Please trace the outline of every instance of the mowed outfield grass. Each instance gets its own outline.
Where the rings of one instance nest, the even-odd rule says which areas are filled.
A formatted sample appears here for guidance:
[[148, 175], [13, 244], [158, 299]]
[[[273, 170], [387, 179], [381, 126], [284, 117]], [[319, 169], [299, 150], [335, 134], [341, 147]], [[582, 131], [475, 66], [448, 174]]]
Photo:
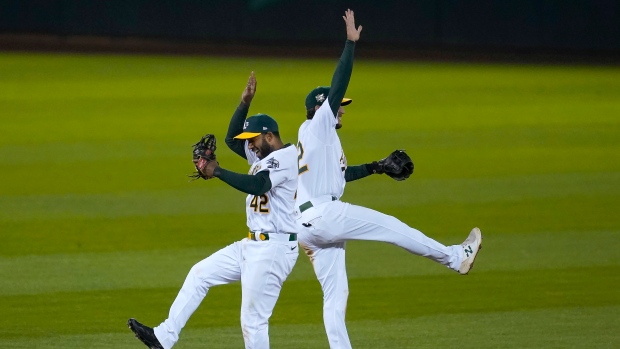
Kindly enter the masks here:
[[[470, 276], [461, 276], [424, 258], [412, 256], [397, 247], [376, 242], [349, 242], [347, 252], [350, 293], [347, 315], [349, 332], [354, 348], [620, 348], [620, 67], [454, 64], [358, 60], [347, 95], [355, 100], [346, 110], [341, 138], [350, 165], [380, 159], [396, 148], [406, 149], [417, 165], [413, 177], [401, 183], [379, 175], [348, 184], [343, 200], [391, 214], [445, 244], [459, 244], [476, 225], [484, 232], [484, 247]], [[304, 120], [303, 99], [312, 87], [329, 84], [339, 53], [323, 60], [1, 53], [0, 63], [0, 348], [142, 348], [124, 324], [130, 316], [152, 326], [163, 320], [191, 265], [246, 234], [243, 194], [217, 180], [189, 182], [191, 145], [206, 133], [215, 133], [219, 140], [218, 156], [222, 167], [245, 173], [249, 166], [224, 146], [226, 128], [251, 70], [257, 73], [258, 91], [250, 113], [267, 112], [279, 121], [284, 141], [295, 142], [298, 125]], [[328, 348], [321, 319], [322, 293], [306, 257], [301, 255], [272, 315], [270, 331], [272, 348]], [[214, 288], [183, 330], [178, 348], [239, 348], [244, 346], [239, 326], [240, 286], [236, 284]]]

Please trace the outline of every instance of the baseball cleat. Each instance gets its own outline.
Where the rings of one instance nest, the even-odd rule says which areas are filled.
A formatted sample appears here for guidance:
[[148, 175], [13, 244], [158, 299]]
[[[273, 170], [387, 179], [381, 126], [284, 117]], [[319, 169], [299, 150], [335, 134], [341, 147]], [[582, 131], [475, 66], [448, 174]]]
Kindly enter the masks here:
[[473, 267], [475, 259], [479, 251], [482, 247], [482, 235], [480, 229], [476, 227], [477, 228], [472, 229], [468, 237], [461, 245], [463, 249], [464, 257], [458, 272], [463, 275], [466, 275]]
[[132, 318], [130, 318], [127, 323], [128, 326], [139, 340], [142, 341], [145, 345], [151, 349], [164, 349], [155, 335], [153, 329], [149, 327], [142, 324], [136, 320]]

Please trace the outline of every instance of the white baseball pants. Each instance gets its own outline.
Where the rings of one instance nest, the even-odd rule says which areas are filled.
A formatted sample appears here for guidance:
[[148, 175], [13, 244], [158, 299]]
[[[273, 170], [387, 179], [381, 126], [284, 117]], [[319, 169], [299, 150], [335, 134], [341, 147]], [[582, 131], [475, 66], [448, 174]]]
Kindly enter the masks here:
[[155, 335], [165, 349], [171, 349], [178, 340], [180, 332], [208, 292], [211, 287], [241, 280], [242, 289], [241, 316], [241, 325], [246, 349], [269, 349], [268, 322], [277, 301], [282, 285], [292, 270], [298, 256], [297, 241], [257, 241], [243, 239], [216, 252], [192, 267], [180, 291], [172, 305], [167, 319], [154, 329]]
[[351, 347], [345, 323], [345, 315], [348, 296], [348, 285], [345, 261], [345, 242], [349, 240], [363, 240], [387, 242], [403, 248], [413, 254], [426, 257], [458, 272], [463, 256], [461, 245], [445, 246], [410, 227], [396, 218], [367, 208], [338, 201], [328, 201], [310, 208], [303, 212], [299, 221], [299, 243], [309, 256], [324, 293], [324, 324], [331, 349], [347, 349]]

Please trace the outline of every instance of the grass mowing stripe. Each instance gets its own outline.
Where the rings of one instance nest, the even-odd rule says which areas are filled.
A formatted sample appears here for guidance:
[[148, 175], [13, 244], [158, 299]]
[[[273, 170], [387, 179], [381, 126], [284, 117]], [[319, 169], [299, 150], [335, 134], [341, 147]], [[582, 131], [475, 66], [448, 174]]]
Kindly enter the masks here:
[[[177, 249], [201, 246], [224, 246], [245, 236], [248, 230], [245, 219], [245, 214], [236, 209], [237, 213], [221, 214], [201, 212], [200, 214], [192, 215], [183, 214], [179, 215], [164, 214], [114, 218], [79, 218], [52, 220], [25, 220], [2, 222], [4, 240], [0, 247], [0, 256], [7, 257], [29, 255], [42, 255], [76, 253], [135, 251]], [[226, 224], [218, 224], [206, 229], [203, 224], [206, 218], [211, 222], [225, 222]]]
[[361, 195], [354, 197], [347, 195], [342, 200], [382, 211], [399, 218], [404, 222], [442, 241], [444, 237], [459, 234], [467, 234], [472, 227], [478, 226], [487, 234], [528, 234], [542, 231], [559, 232], [580, 230], [585, 231], [617, 231], [620, 224], [620, 216], [612, 213], [618, 205], [618, 196], [597, 195], [599, 196], [576, 196], [557, 198], [543, 198], [526, 200], [500, 201], [485, 203], [434, 203], [416, 206], [398, 205], [407, 201], [408, 195], [403, 193], [395, 193], [390, 206], [380, 206], [375, 203], [373, 193], [375, 189], [371, 187], [364, 187], [368, 188], [366, 196]]
[[[407, 186], [400, 186], [404, 194], [416, 194], [407, 201], [415, 205], [441, 201], [472, 202], [481, 202], [580, 195], [620, 194], [620, 172], [584, 172], [520, 175], [468, 178], [422, 178]], [[68, 207], [75, 201], [80, 208], [86, 203], [93, 202], [87, 208], [100, 201], [123, 200], [133, 205], [132, 200], [156, 201], [157, 197], [179, 197], [204, 196], [207, 190], [201, 182], [188, 184], [180, 170], [170, 172], [161, 171], [165, 177], [175, 184], [169, 187], [177, 189], [160, 190], [167, 181], [158, 181], [146, 182], [133, 186], [120, 184], [114, 187], [104, 186], [100, 188], [90, 188], [86, 186], [73, 187], [72, 194], [67, 193], [60, 182], [57, 189], [46, 189], [42, 184], [38, 195], [7, 195], [0, 197], [0, 207], [5, 208], [0, 219], [13, 216], [17, 208], [11, 209], [12, 205], [17, 205], [21, 212], [24, 207], [36, 210], [36, 203], [55, 202], [59, 205]], [[96, 182], [103, 182], [106, 178], [122, 183], [123, 179], [132, 179], [133, 176], [110, 171], [100, 171], [100, 173], [86, 176]], [[213, 196], [231, 191], [221, 184], [208, 187], [208, 193]], [[145, 163], [141, 161], [126, 167], [127, 171], [134, 173]], [[93, 164], [88, 166], [74, 166], [75, 171], [80, 169], [93, 173], [97, 166]], [[394, 183], [378, 182], [379, 188], [397, 188]], [[52, 165], [49, 173], [58, 173]], [[360, 187], [352, 186], [353, 193]], [[28, 173], [32, 174], [35, 169], [33, 166]], [[241, 193], [234, 198], [244, 197]], [[112, 202], [103, 206], [114, 205]], [[49, 195], [45, 191], [53, 191]], [[47, 185], [54, 184], [51, 180]], [[189, 168], [186, 173], [192, 173]], [[157, 206], [163, 206], [157, 201]], [[76, 177], [80, 176], [74, 171]], [[220, 200], [226, 202], [231, 200]]]
[[[459, 314], [443, 314], [409, 318], [378, 320], [348, 321], [347, 325], [353, 346], [360, 349], [393, 348], [435, 348], [439, 347], [472, 349], [501, 347], [505, 349], [540, 348], [589, 348], [612, 349], [620, 347], [620, 338], [616, 333], [616, 320], [620, 310], [619, 306], [603, 306], [599, 307], [566, 307], [561, 309]], [[140, 346], [132, 334], [120, 324], [117, 331], [108, 333], [65, 335], [57, 335], [47, 337], [0, 339], [0, 346], [4, 348], [109, 348], [128, 349]], [[326, 347], [327, 341], [322, 324], [270, 325], [270, 341], [273, 348], [289, 348], [310, 349]], [[224, 349], [244, 347], [239, 326], [219, 327], [183, 329], [180, 342], [174, 348], [197, 348], [212, 347]], [[466, 341], [458, 334], [473, 333]]]
[[[235, 191], [223, 183], [208, 188], [200, 187], [170, 190], [83, 195], [79, 194], [51, 195], [34, 195], [14, 197], [8, 196], [0, 197], [1, 220], [20, 220], [43, 219], [55, 220], [81, 218], [142, 216], [157, 215], [173, 215], [211, 213], [216, 214], [238, 212], [243, 210], [245, 206], [244, 199], [246, 195]], [[231, 198], [215, 201], [205, 201], [205, 195]]]
[[[615, 318], [620, 312], [620, 306], [603, 306], [601, 307], [566, 307], [550, 310], [538, 310], [458, 314], [447, 314], [390, 320], [364, 321], [350, 321], [348, 327], [353, 345], [357, 348], [468, 348], [474, 349], [485, 348], [521, 349], [526, 348], [538, 349], [543, 348], [616, 348], [620, 343], [620, 338], [615, 333]], [[314, 346], [301, 346], [306, 349]], [[286, 342], [282, 341], [284, 348]]]
[[[102, 217], [143, 216], [153, 214], [197, 214], [202, 212], [219, 213], [233, 213], [243, 207], [243, 194], [236, 192], [219, 181], [207, 188], [199, 181], [193, 185], [187, 185], [182, 189], [89, 194], [39, 195], [0, 196], [0, 220], [59, 219], [77, 217]], [[411, 194], [408, 204], [412, 206], [438, 202], [482, 203], [508, 201], [587, 196], [616, 196], [620, 194], [620, 172], [606, 173], [589, 173], [552, 174], [531, 176], [516, 176], [505, 178], [447, 179], [421, 180], [400, 193]], [[391, 194], [395, 191], [392, 183], [384, 182], [371, 188], [376, 194], [377, 202], [382, 203], [395, 202]], [[214, 197], [222, 197], [216, 201], [204, 202], [204, 194]], [[387, 190], [381, 195], [382, 190]]]
[[[239, 239], [248, 230], [241, 212], [230, 214], [212, 214], [208, 216], [209, 221], [227, 223], [206, 230], [202, 223], [206, 218], [205, 214], [189, 215], [152, 215], [135, 217], [105, 218], [58, 220], [2, 221], [4, 242], [0, 245], [0, 255], [4, 257], [37, 254], [124, 251], [153, 249], [184, 248], [195, 246], [224, 245]], [[439, 203], [413, 207], [409, 206], [386, 207], [375, 202], [380, 196], [374, 196], [372, 190], [368, 190], [366, 196], [353, 197], [347, 194], [344, 200], [367, 206], [398, 217], [403, 221], [445, 244], [460, 243], [459, 236], [466, 236], [472, 226], [480, 226], [485, 234], [496, 235], [512, 234], [527, 235], [542, 231], [557, 232], [583, 231], [584, 237], [590, 231], [609, 231], [618, 235], [619, 216], [609, 216], [609, 210], [617, 204], [617, 196], [574, 197], [551, 200], [547, 199], [481, 204], [451, 204]], [[406, 195], [397, 194], [392, 197], [393, 201], [405, 200]]]
[[[572, 268], [535, 271], [491, 272], [482, 272], [465, 277], [456, 275], [355, 279], [350, 280], [350, 293], [347, 316], [348, 321], [380, 319], [409, 318], [440, 314], [485, 313], [571, 307], [584, 307], [620, 305], [620, 296], [607, 291], [608, 285], [620, 282], [620, 266], [608, 267]], [[115, 332], [130, 317], [136, 317], [149, 324], [163, 320], [177, 292], [177, 288], [145, 288], [107, 291], [57, 293], [27, 296], [0, 296], [4, 315], [0, 320], [0, 338], [12, 338], [87, 333]], [[271, 324], [297, 324], [320, 323], [322, 303], [321, 291], [317, 281], [293, 281], [286, 282], [272, 318]], [[213, 288], [197, 312], [192, 318], [187, 327], [209, 327], [236, 326], [239, 320], [240, 298], [240, 288], [238, 284]], [[44, 314], [54, 314], [54, 321], [38, 321]], [[15, 322], [14, 318], [20, 318], [21, 322]]]
[[[202, 247], [180, 249], [44, 255], [32, 255], [20, 257], [0, 258], [0, 295], [18, 295], [81, 291], [110, 290], [148, 287], [153, 288], [180, 287], [191, 266], [225, 245], [206, 245]], [[620, 248], [619, 232], [570, 232], [566, 233], [544, 233], [515, 235], [511, 234], [497, 235], [489, 234], [485, 236], [484, 249], [478, 258], [476, 272], [499, 271], [531, 271], [559, 269], [571, 267], [620, 266], [620, 256], [616, 253]], [[392, 245], [375, 242], [348, 242], [347, 247], [347, 273], [350, 279], [401, 277], [428, 275], [450, 276], [454, 272], [442, 266], [418, 256], [414, 256]], [[315, 277], [308, 259], [301, 255], [289, 280], [314, 280]], [[454, 244], [456, 239], [450, 239]], [[158, 276], [153, 278], [153, 272]], [[43, 265], [47, 268], [38, 268]]]
[[[620, 248], [619, 231], [594, 232], [579, 232], [549, 233], [545, 232], [522, 234], [495, 234], [491, 233], [484, 235], [483, 249], [477, 259], [475, 272], [495, 271], [499, 272], [518, 271], [530, 271], [535, 273], [539, 270], [561, 269], [571, 267], [620, 266], [620, 254], [616, 253]], [[424, 275], [452, 275], [452, 271], [427, 259], [412, 255], [401, 249], [388, 244], [356, 241], [347, 243], [347, 274], [351, 279], [375, 277], [379, 278]], [[454, 236], [441, 242], [448, 244], [460, 242]]]
[[[484, 149], [491, 154], [509, 151], [508, 156], [514, 157], [512, 153], [520, 151], [531, 151], [522, 160], [537, 163], [535, 150], [541, 151], [546, 156], [570, 154], [576, 151], [603, 152], [614, 157], [614, 148], [620, 146], [618, 135], [619, 122], [600, 122], [596, 121], [583, 125], [562, 125], [545, 127], [540, 125], [518, 126], [479, 126], [474, 130], [457, 128], [447, 125], [437, 130], [411, 129], [402, 129], [391, 123], [383, 125], [390, 128], [388, 133], [379, 133], [362, 128], [358, 130], [344, 130], [341, 137], [346, 140], [347, 147], [359, 151], [371, 151], [370, 154], [383, 155], [381, 147], [366, 141], [369, 136], [376, 139], [378, 143], [400, 143], [404, 140], [417, 150], [425, 150], [418, 155], [442, 149], [449, 149], [457, 151], [485, 148], [490, 144], [503, 144], [501, 149]], [[126, 128], [125, 132], [131, 132], [121, 139], [112, 139], [112, 134], [104, 140], [72, 141], [66, 133], [62, 139], [57, 141], [44, 138], [34, 139], [27, 143], [11, 143], [0, 146], [0, 164], [57, 164], [94, 161], [101, 162], [117, 159], [161, 158], [163, 156], [185, 156], [187, 145], [186, 137], [193, 133], [175, 119], [161, 125], [169, 132], [158, 136], [148, 132], [148, 138], [142, 136], [141, 132], [147, 133], [149, 130]], [[51, 156], [37, 160], [28, 156], [43, 146]], [[588, 158], [570, 164], [575, 171], [583, 171], [590, 168], [582, 165], [593, 162]], [[300, 121], [293, 118], [285, 118], [287, 127], [293, 131]], [[227, 128], [223, 121], [220, 125], [214, 125], [216, 129]], [[233, 155], [226, 149], [222, 149], [222, 156]], [[188, 116], [184, 122], [199, 122]], [[20, 125], [20, 127], [37, 126], [37, 119], [33, 125]], [[350, 128], [357, 128], [356, 124], [351, 124]], [[7, 123], [17, 121], [11, 118]], [[535, 170], [528, 167], [522, 170]]]
[[413, 317], [439, 313], [451, 313], [488, 312], [551, 308], [558, 307], [620, 305], [620, 295], [609, 293], [606, 288], [610, 284], [620, 282], [620, 266], [601, 266], [599, 267], [578, 267], [563, 269], [508, 271], [473, 272], [467, 278], [456, 275], [443, 276], [435, 275], [412, 277], [373, 279], [354, 279], [349, 282], [350, 298], [348, 306], [347, 318], [351, 320], [398, 317]]
[[[408, 201], [410, 205], [417, 205], [438, 202], [482, 203], [491, 202], [521, 200], [528, 200], [542, 198], [558, 198], [572, 196], [609, 195], [620, 194], [620, 172], [607, 173], [598, 172], [596, 173], [572, 173], [512, 176], [485, 178], [447, 179], [421, 179], [416, 182], [415, 187], [405, 191], [413, 197]], [[390, 182], [378, 187], [388, 190]]]

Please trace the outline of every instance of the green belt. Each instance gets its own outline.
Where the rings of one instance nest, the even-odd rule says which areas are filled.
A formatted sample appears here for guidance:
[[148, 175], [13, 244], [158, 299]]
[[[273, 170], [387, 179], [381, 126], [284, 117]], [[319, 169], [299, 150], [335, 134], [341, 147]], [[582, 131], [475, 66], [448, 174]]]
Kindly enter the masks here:
[[[308, 201], [299, 206], [300, 213], [302, 213], [308, 209], [312, 207], [313, 207], [313, 205], [311, 201]], [[336, 201], [338, 199], [334, 196], [332, 196], [332, 201]]]
[[[255, 241], [265, 241], [269, 240], [269, 234], [267, 233], [258, 233], [258, 237], [255, 232], [249, 232], [248, 234], [248, 238]], [[290, 236], [288, 241], [297, 241], [297, 234], [295, 233], [286, 233]]]

